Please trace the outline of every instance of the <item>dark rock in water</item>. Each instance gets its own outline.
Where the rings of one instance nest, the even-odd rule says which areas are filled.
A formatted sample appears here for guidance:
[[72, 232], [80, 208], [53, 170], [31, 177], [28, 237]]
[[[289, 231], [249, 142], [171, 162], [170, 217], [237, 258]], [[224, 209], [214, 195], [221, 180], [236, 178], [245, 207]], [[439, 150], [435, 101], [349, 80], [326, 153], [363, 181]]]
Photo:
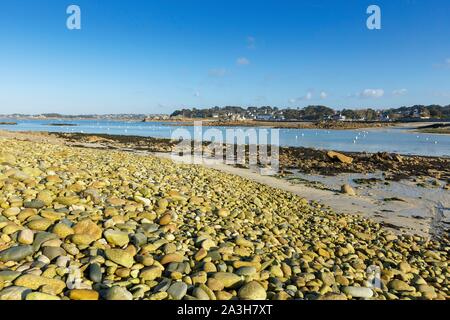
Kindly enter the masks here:
[[0, 261], [2, 262], [15, 261], [20, 261], [29, 256], [33, 254], [33, 247], [29, 245], [25, 245], [23, 246], [18, 246], [7, 249], [1, 252], [0, 253]]
[[69, 123], [52, 123], [48, 124], [48, 126], [78, 126], [77, 124]]
[[102, 274], [100, 266], [96, 263], [94, 263], [90, 265], [89, 270], [89, 279], [95, 283], [100, 283], [102, 280], [103, 275]]

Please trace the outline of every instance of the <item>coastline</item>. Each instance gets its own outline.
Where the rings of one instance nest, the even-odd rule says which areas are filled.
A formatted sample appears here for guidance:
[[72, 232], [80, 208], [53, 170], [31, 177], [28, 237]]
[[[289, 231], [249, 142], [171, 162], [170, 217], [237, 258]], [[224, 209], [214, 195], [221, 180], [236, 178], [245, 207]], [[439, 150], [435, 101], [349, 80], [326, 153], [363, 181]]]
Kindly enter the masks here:
[[[327, 158], [327, 151], [304, 148], [280, 148], [280, 172], [274, 176], [264, 176], [256, 171], [244, 166], [225, 165], [222, 161], [216, 160], [202, 166], [238, 176], [298, 195], [331, 208], [335, 211], [350, 214], [357, 214], [377, 221], [395, 233], [417, 234], [429, 238], [448, 233], [449, 212], [437, 219], [436, 212], [439, 206], [450, 209], [450, 160], [439, 157], [418, 157], [387, 154], [344, 153], [355, 160], [352, 164], [340, 163]], [[115, 150], [156, 156], [178, 162], [183, 162], [183, 157], [173, 156], [170, 152], [173, 145], [169, 139], [147, 138], [140, 137], [91, 134], [76, 134], [37, 132], [14, 132], [14, 134], [0, 131], [0, 138], [5, 137], [35, 141], [93, 149]], [[340, 192], [340, 185], [334, 183], [331, 188], [319, 181], [338, 179], [343, 184], [351, 184], [357, 195], [353, 197]], [[409, 191], [400, 195], [398, 190], [406, 187]], [[410, 194], [423, 193], [419, 198]], [[405, 163], [415, 164], [410, 166], [406, 164], [404, 169], [400, 167]], [[381, 173], [374, 178], [376, 171]], [[387, 199], [399, 199], [391, 202]], [[442, 195], [436, 198], [437, 193]]]
[[[413, 231], [414, 226], [405, 224], [405, 230], [392, 229], [391, 222], [378, 223], [355, 210], [355, 206], [370, 204], [365, 197], [332, 194], [303, 186], [290, 185], [276, 177], [265, 177], [245, 169], [216, 164], [211, 167], [179, 163], [167, 153], [161, 154], [135, 149], [126, 144], [117, 149], [102, 138], [95, 138], [88, 142], [69, 142], [53, 134], [39, 133], [11, 133], [0, 131], [0, 186], [14, 195], [0, 207], [0, 227], [4, 236], [0, 240], [0, 298], [8, 297], [17, 288], [25, 288], [27, 295], [43, 293], [30, 291], [45, 284], [45, 298], [49, 299], [164, 300], [168, 299], [257, 300], [341, 300], [366, 298], [379, 299], [445, 299], [449, 297], [448, 287], [439, 284], [446, 281], [447, 248], [449, 241], [446, 237], [430, 237]], [[381, 287], [367, 287], [371, 277], [366, 268], [374, 264], [380, 267]], [[322, 200], [351, 205], [350, 212], [336, 211], [323, 204]], [[69, 263], [72, 269], [60, 267], [57, 274], [50, 271]], [[435, 277], [425, 273], [431, 268], [437, 272]], [[312, 194], [318, 197], [319, 201], [308, 201]], [[40, 262], [44, 267], [30, 273]]]
[[194, 121], [202, 122], [202, 126], [231, 127], [256, 127], [280, 129], [318, 129], [341, 130], [348, 130], [372, 128], [394, 127], [397, 124], [388, 122], [370, 122], [348, 121], [340, 121], [342, 122], [334, 121], [266, 121], [252, 120], [228, 121], [209, 119], [200, 119], [191, 119], [178, 122], [165, 121], [171, 123], [171, 125], [180, 126], [194, 126]]

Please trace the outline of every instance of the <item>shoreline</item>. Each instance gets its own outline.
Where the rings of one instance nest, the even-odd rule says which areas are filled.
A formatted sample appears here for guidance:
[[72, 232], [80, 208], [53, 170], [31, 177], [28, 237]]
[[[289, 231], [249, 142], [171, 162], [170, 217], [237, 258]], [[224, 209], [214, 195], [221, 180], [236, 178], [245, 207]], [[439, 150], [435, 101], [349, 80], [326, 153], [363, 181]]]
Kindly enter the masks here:
[[[427, 177], [419, 177], [400, 174], [396, 177], [389, 177], [385, 169], [379, 179], [372, 178], [371, 173], [365, 171], [358, 173], [346, 167], [347, 165], [330, 161], [328, 170], [316, 172], [307, 167], [303, 167], [303, 171], [297, 168], [292, 172], [283, 167], [277, 176], [264, 176], [247, 167], [225, 164], [221, 161], [213, 160], [213, 164], [201, 164], [202, 166], [246, 178], [259, 183], [296, 194], [329, 207], [338, 212], [352, 214], [356, 213], [385, 225], [391, 230], [397, 232], [415, 233], [427, 237], [432, 237], [446, 232], [448, 217], [437, 219], [435, 212], [439, 205], [450, 209], [450, 192], [448, 188], [450, 184], [450, 167], [445, 165], [446, 171], [442, 173], [436, 178], [437, 171]], [[153, 155], [162, 158], [183, 162], [183, 157], [178, 156], [174, 157], [170, 152], [171, 148], [167, 139], [146, 138], [129, 136], [98, 135], [90, 134], [28, 133], [21, 133], [15, 138], [36, 141], [45, 141], [77, 147], [129, 152], [139, 154]], [[340, 179], [342, 184], [349, 182], [357, 192], [357, 196], [348, 196], [339, 190], [340, 185], [326, 187], [314, 179], [319, 180], [328, 179]], [[294, 148], [294, 157], [298, 159], [300, 152], [313, 158], [324, 155], [327, 151], [320, 151], [302, 148]], [[405, 184], [415, 192], [420, 192], [424, 193], [421, 199], [407, 195], [399, 195], [398, 188]], [[346, 153], [348, 157], [365, 157], [368, 155], [355, 153]], [[430, 200], [437, 191], [443, 194], [441, 199]], [[307, 181], [300, 179], [297, 173], [308, 176], [313, 181]], [[423, 168], [425, 163], [424, 158], [420, 158], [419, 162]], [[388, 186], [383, 190], [374, 190], [383, 185]], [[399, 160], [388, 160], [388, 164], [392, 161], [397, 166]], [[439, 157], [429, 157], [428, 160], [440, 160]], [[358, 179], [350, 178], [354, 175], [360, 175]], [[388, 201], [388, 199], [399, 199], [396, 201]], [[284, 159], [283, 153], [279, 160]], [[0, 130], [0, 138], [3, 136]]]
[[[54, 135], [0, 132], [0, 187], [12, 194], [0, 209], [0, 228], [5, 235], [0, 238], [0, 298], [9, 297], [16, 288], [25, 288], [27, 294], [45, 284], [45, 298], [60, 299], [150, 300], [183, 299], [242, 300], [255, 299], [261, 300], [434, 299], [449, 299], [449, 288], [446, 284], [449, 239], [445, 237], [434, 238], [407, 230], [400, 232], [388, 221], [379, 223], [351, 208], [349, 212], [336, 211], [321, 203], [325, 199], [354, 205], [367, 205], [366, 197], [337, 195], [303, 186], [291, 185], [279, 178], [262, 176], [249, 170], [214, 163], [210, 167], [180, 163], [167, 153], [161, 154], [134, 149], [127, 145], [115, 148], [98, 139], [87, 142], [69, 142]], [[369, 287], [371, 275], [367, 270], [371, 266], [378, 266], [381, 274], [379, 287]], [[314, 193], [320, 200], [308, 201], [308, 191]], [[431, 267], [436, 274], [428, 274]]]
[[[338, 151], [338, 153], [351, 158], [351, 163], [345, 163], [335, 159], [331, 159], [328, 155], [329, 149], [317, 149], [305, 147], [280, 147], [280, 167], [281, 173], [299, 169], [302, 173], [311, 174], [318, 174], [330, 176], [342, 173], [369, 173], [379, 171], [385, 172], [387, 179], [393, 181], [413, 178], [428, 177], [447, 180], [450, 185], [450, 156], [427, 156], [400, 154], [384, 152], [371, 153], [365, 152], [353, 152]], [[176, 143], [167, 138], [158, 138], [141, 136], [87, 133], [73, 133], [38, 131], [16, 131], [0, 130], [0, 134], [7, 135], [22, 134], [51, 136], [71, 142], [100, 142], [112, 148], [127, 146], [136, 150], [156, 152], [170, 152]], [[249, 148], [246, 144], [246, 154], [247, 160]], [[203, 142], [203, 149], [207, 146], [209, 142]]]
[[[450, 182], [450, 157], [404, 155], [382, 152], [375, 153], [359, 152], [338, 152], [352, 158], [352, 163], [343, 163], [335, 159], [330, 159], [327, 154], [329, 150], [315, 149], [303, 147], [280, 147], [280, 170], [287, 171], [294, 169], [299, 169], [304, 173], [310, 173], [328, 175], [332, 175], [340, 173], [368, 173], [380, 170], [387, 173], [387, 179], [396, 180], [409, 178], [413, 176], [420, 176], [435, 177], [446, 179]], [[97, 134], [65, 133], [57, 133], [49, 132], [46, 134], [74, 142], [95, 142], [99, 141], [111, 146], [121, 146], [125, 145], [133, 148], [137, 150], [143, 150], [155, 152], [170, 152], [175, 144], [171, 139], [121, 135]], [[246, 146], [246, 153], [248, 157], [248, 146]], [[202, 146], [209, 145], [205, 141]]]
[[272, 121], [252, 120], [232, 121], [228, 121], [208, 119], [191, 119], [176, 123], [178, 122], [171, 123], [171, 125], [178, 126], [194, 126], [194, 121], [202, 122], [202, 126], [232, 127], [256, 127], [280, 129], [317, 129], [340, 130], [349, 130], [373, 128], [378, 128], [395, 127], [396, 123], [384, 122], [370, 122], [348, 121]]
[[[450, 123], [450, 120], [428, 121], [408, 121], [404, 122], [390, 121], [357, 121], [359, 120], [345, 121], [327, 120], [323, 121], [313, 120], [282, 120], [278, 121], [254, 120], [218, 120], [214, 118], [195, 118], [173, 119], [156, 119], [158, 120], [146, 119], [142, 120], [125, 118], [121, 119], [74, 118], [18, 118], [11, 118], [12, 120], [43, 121], [105, 121], [116, 122], [139, 123], [162, 123], [163, 125], [182, 126], [194, 126], [194, 121], [202, 122], [202, 126], [245, 127], [258, 127], [280, 129], [313, 129], [336, 130], [353, 130], [362, 129], [373, 130], [387, 128], [399, 128], [418, 129], [435, 125], [445, 125]], [[63, 125], [57, 123], [55, 125]]]

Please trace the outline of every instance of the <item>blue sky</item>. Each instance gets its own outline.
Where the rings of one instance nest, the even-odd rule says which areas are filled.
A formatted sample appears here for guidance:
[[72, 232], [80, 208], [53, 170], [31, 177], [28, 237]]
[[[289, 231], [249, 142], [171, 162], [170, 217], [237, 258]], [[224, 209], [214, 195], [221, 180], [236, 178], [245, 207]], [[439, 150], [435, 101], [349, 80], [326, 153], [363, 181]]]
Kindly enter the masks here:
[[[1, 0], [0, 8], [0, 113], [31, 113], [58, 112], [68, 114], [93, 113], [168, 113], [180, 107], [206, 107], [230, 105], [255, 106], [303, 107], [312, 104], [323, 104], [339, 109], [346, 107], [393, 107], [416, 104], [450, 104], [450, 0], [327, 0], [323, 1], [215, 0], [129, 0], [125, 1], [101, 0]], [[369, 30], [366, 26], [366, 8], [373, 3], [381, 6], [382, 30]], [[67, 30], [66, 25], [66, 9], [71, 3], [81, 7], [81, 30]]]

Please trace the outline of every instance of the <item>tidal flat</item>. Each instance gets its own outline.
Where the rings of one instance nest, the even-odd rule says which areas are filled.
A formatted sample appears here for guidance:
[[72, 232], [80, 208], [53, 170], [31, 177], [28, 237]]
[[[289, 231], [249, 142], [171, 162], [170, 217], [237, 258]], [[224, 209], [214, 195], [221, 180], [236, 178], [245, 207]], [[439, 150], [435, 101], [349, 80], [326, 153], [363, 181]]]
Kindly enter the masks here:
[[[169, 159], [117, 150], [71, 147], [52, 136], [28, 137], [22, 141], [9, 137], [0, 139], [0, 300], [39, 300], [62, 299], [82, 300], [197, 299], [203, 300], [326, 299], [448, 299], [450, 272], [448, 264], [449, 241], [445, 238], [437, 240], [409, 234], [396, 234], [372, 220], [357, 215], [337, 212], [295, 194], [247, 179], [202, 166], [176, 163]], [[380, 286], [371, 286], [373, 279], [367, 268], [380, 270]]]

